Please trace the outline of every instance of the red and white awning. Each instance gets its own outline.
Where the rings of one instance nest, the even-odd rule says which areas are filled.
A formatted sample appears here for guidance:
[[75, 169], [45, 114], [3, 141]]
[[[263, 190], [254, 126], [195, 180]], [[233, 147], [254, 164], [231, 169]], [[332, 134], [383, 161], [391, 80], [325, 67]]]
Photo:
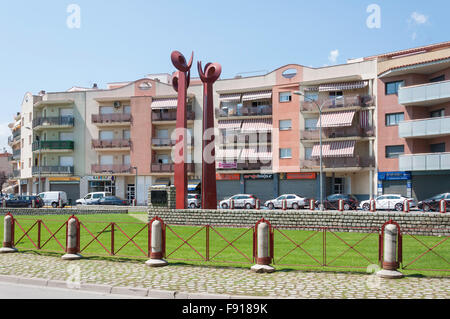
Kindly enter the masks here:
[[272, 120], [270, 119], [250, 119], [248, 120], [243, 120], [243, 122], [241, 130], [242, 133], [247, 133], [266, 132], [271, 132], [272, 130]]
[[272, 91], [270, 90], [266, 90], [264, 91], [253, 92], [245, 93], [243, 94], [242, 101], [251, 101], [265, 99], [271, 99], [272, 97]]
[[[334, 112], [322, 113], [322, 114], [321, 118], [322, 122], [321, 124], [323, 128], [330, 127], [342, 127], [351, 126], [352, 124], [355, 113], [355, 111], [347, 111], [343, 112]], [[317, 122], [317, 127], [320, 128], [320, 121]]]
[[218, 123], [218, 127], [219, 129], [232, 130], [240, 130], [241, 128], [242, 120], [229, 120], [227, 121], [219, 121]]
[[177, 104], [178, 100], [175, 98], [172, 98], [168, 99], [156, 99], [152, 101], [151, 108], [154, 109], [173, 109], [177, 108]]
[[265, 160], [272, 160], [272, 152], [270, 149], [264, 148], [260, 148], [259, 150], [256, 148], [245, 148], [242, 150], [241, 157], [242, 159]]
[[226, 94], [220, 95], [219, 100], [221, 102], [240, 102], [241, 100], [241, 93], [234, 93], [230, 94]]
[[319, 91], [321, 92], [334, 91], [340, 91], [358, 89], [366, 87], [368, 85], [368, 81], [357, 81], [355, 82], [340, 83], [336, 83], [324, 84], [319, 86]]
[[[354, 155], [355, 141], [337, 141], [339, 142], [324, 143], [322, 146], [322, 157], [353, 157]], [[320, 144], [316, 144], [313, 148], [311, 156], [314, 157], [320, 157]]]
[[227, 149], [216, 149], [216, 154], [215, 156], [217, 160], [226, 159], [239, 159], [242, 149], [240, 148], [229, 148]]

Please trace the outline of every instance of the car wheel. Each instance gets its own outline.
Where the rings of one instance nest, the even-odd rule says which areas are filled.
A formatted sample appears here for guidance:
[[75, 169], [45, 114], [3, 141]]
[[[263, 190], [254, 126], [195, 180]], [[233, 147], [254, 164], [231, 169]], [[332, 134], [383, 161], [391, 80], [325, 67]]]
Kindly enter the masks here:
[[251, 209], [252, 207], [253, 206], [249, 203], [245, 204], [245, 206], [246, 209]]
[[190, 206], [191, 209], [195, 209], [196, 207], [195, 203], [191, 203]]
[[229, 205], [228, 207], [228, 204], [224, 203], [221, 205], [222, 209], [228, 209]]
[[432, 209], [431, 208], [429, 205], [425, 204], [423, 206], [423, 211], [428, 212]]
[[294, 210], [298, 210], [299, 208], [299, 207], [298, 203], [293, 203], [292, 207]]
[[52, 208], [57, 208], [58, 206], [58, 204], [54, 202], [53, 204], [52, 202]]
[[343, 209], [347, 211], [350, 210], [350, 205], [347, 203], [345, 203], [343, 208], [345, 208]]
[[273, 203], [269, 203], [268, 206], [269, 209], [272, 210], [274, 209], [274, 204]]
[[403, 209], [403, 204], [399, 203], [395, 205], [395, 210], [398, 211], [402, 211]]
[[28, 208], [32, 208], [32, 204], [30, 204], [29, 203]]
[[370, 209], [370, 205], [366, 203], [367, 204], [364, 204], [362, 208], [363, 208], [364, 211], [369, 211]]

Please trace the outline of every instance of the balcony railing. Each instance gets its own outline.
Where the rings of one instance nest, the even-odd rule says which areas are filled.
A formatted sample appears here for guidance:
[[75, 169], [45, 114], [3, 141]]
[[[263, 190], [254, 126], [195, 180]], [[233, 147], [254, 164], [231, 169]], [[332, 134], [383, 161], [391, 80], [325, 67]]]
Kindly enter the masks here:
[[35, 128], [41, 126], [62, 126], [73, 127], [74, 125], [74, 117], [72, 116], [62, 116], [58, 117], [43, 117], [37, 118], [33, 120], [33, 128]]
[[74, 142], [72, 141], [61, 141], [55, 140], [57, 141], [42, 141], [34, 142], [32, 146], [32, 150], [34, 151], [41, 150], [74, 150]]
[[[176, 112], [152, 112], [152, 121], [175, 121], [177, 117], [177, 116]], [[188, 111], [187, 114], [187, 120], [195, 120], [195, 113], [191, 111]]]
[[413, 105], [434, 105], [443, 103], [450, 100], [450, 81], [443, 81], [441, 82], [437, 82], [405, 87], [400, 88], [398, 94], [398, 100], [400, 104], [408, 106]]
[[375, 106], [375, 97], [368, 95], [356, 95], [352, 96], [348, 95], [345, 95], [341, 97], [320, 99], [315, 103], [311, 101], [307, 100], [302, 101], [300, 107], [300, 111], [313, 112], [318, 112], [318, 109], [316, 103], [320, 106], [322, 106], [322, 110], [331, 109], [337, 109], [345, 107], [364, 107]]
[[[158, 163], [155, 163], [151, 164], [151, 171], [154, 173], [172, 173], [174, 172], [175, 164], [171, 163], [165, 164]], [[187, 163], [187, 171], [190, 172], [195, 172], [195, 167], [194, 163]]]
[[18, 178], [22, 175], [21, 174], [20, 170], [13, 170], [12, 173], [12, 177], [14, 178]]
[[[331, 128], [322, 128], [322, 139], [334, 138], [355, 137], [375, 137], [375, 129], [372, 127], [364, 127], [366, 128], [358, 127], [335, 127]], [[301, 131], [301, 140], [320, 140], [320, 130], [318, 129], [316, 130], [305, 130]]]
[[103, 140], [96, 139], [92, 140], [92, 147], [95, 149], [102, 149], [121, 148], [127, 148], [131, 147], [131, 140], [129, 139], [123, 139]]
[[32, 174], [34, 175], [38, 175], [39, 173], [45, 175], [73, 175], [74, 173], [74, 167], [72, 166], [46, 166], [36, 167], [36, 166], [32, 168]]
[[13, 152], [11, 158], [13, 160], [20, 160], [21, 154], [21, 149], [17, 149], [19, 150], [13, 150]]
[[106, 174], [128, 174], [132, 173], [132, 170], [131, 165], [127, 164], [116, 164], [108, 165], [96, 164], [92, 164], [91, 169], [92, 173], [99, 174], [105, 173]]
[[272, 165], [271, 161], [267, 161], [261, 162], [262, 161], [258, 161], [256, 162], [218, 162], [216, 165], [217, 170], [254, 170], [269, 169], [273, 166]]
[[422, 154], [400, 155], [399, 158], [399, 170], [406, 171], [418, 171], [441, 170], [450, 170], [450, 153], [444, 153], [432, 153]]
[[399, 123], [399, 137], [403, 138], [420, 137], [432, 137], [442, 135], [450, 135], [450, 117], [440, 117], [438, 118], [430, 118], [417, 120], [407, 121], [403, 121]]
[[216, 117], [225, 117], [248, 116], [263, 116], [272, 115], [272, 106], [270, 105], [262, 105], [264, 106], [250, 107], [251, 106], [246, 107], [246, 106], [239, 108], [230, 108], [226, 109], [216, 108], [215, 113], [216, 113]]
[[114, 113], [112, 114], [93, 114], [92, 117], [92, 123], [97, 124], [115, 124], [126, 123], [130, 123], [132, 118], [131, 114], [125, 113]]
[[[355, 157], [345, 157], [339, 158], [335, 157], [331, 158], [327, 157], [328, 158], [323, 158], [323, 168], [340, 168], [359, 167], [363, 168], [368, 167], [373, 167], [375, 164], [375, 157], [363, 157], [357, 156]], [[308, 160], [302, 160], [301, 163], [302, 168], [320, 168], [320, 159], [310, 159]]]
[[219, 139], [222, 144], [232, 144], [243, 143], [248, 144], [253, 143], [257, 144], [264, 143], [271, 143], [272, 141], [272, 134], [270, 133], [262, 133], [260, 134], [251, 136], [251, 135], [244, 134], [228, 135], [226, 136], [220, 135], [220, 139]]
[[[155, 146], [160, 147], [165, 146], [169, 146], [171, 147], [176, 145], [176, 141], [168, 138], [153, 138], [152, 141], [152, 145]], [[190, 137], [192, 138], [187, 140], [187, 145], [194, 145], [194, 137]]]

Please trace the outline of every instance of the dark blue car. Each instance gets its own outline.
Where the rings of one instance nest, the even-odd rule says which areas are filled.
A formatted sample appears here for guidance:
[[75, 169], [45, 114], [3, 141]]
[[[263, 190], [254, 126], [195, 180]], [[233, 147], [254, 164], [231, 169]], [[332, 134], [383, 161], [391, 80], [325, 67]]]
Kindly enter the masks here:
[[96, 201], [91, 204], [96, 205], [108, 205], [123, 206], [127, 206], [129, 205], [128, 201], [120, 198], [116, 196], [105, 196]]

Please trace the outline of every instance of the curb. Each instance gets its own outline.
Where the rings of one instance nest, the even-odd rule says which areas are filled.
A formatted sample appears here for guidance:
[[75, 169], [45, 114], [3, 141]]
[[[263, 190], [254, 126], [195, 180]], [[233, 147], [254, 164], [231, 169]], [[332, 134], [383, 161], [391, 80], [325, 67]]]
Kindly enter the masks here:
[[60, 288], [72, 290], [77, 290], [101, 293], [115, 295], [123, 295], [139, 297], [144, 297], [158, 299], [273, 299], [269, 297], [232, 295], [224, 294], [192, 293], [181, 292], [177, 291], [152, 289], [147, 288], [127, 287], [122, 287], [109, 285], [86, 283], [81, 283], [78, 287], [74, 288], [68, 287], [67, 281], [55, 280], [51, 280], [39, 278], [30, 278], [7, 275], [0, 275], [0, 282], [37, 286], [43, 287]]

